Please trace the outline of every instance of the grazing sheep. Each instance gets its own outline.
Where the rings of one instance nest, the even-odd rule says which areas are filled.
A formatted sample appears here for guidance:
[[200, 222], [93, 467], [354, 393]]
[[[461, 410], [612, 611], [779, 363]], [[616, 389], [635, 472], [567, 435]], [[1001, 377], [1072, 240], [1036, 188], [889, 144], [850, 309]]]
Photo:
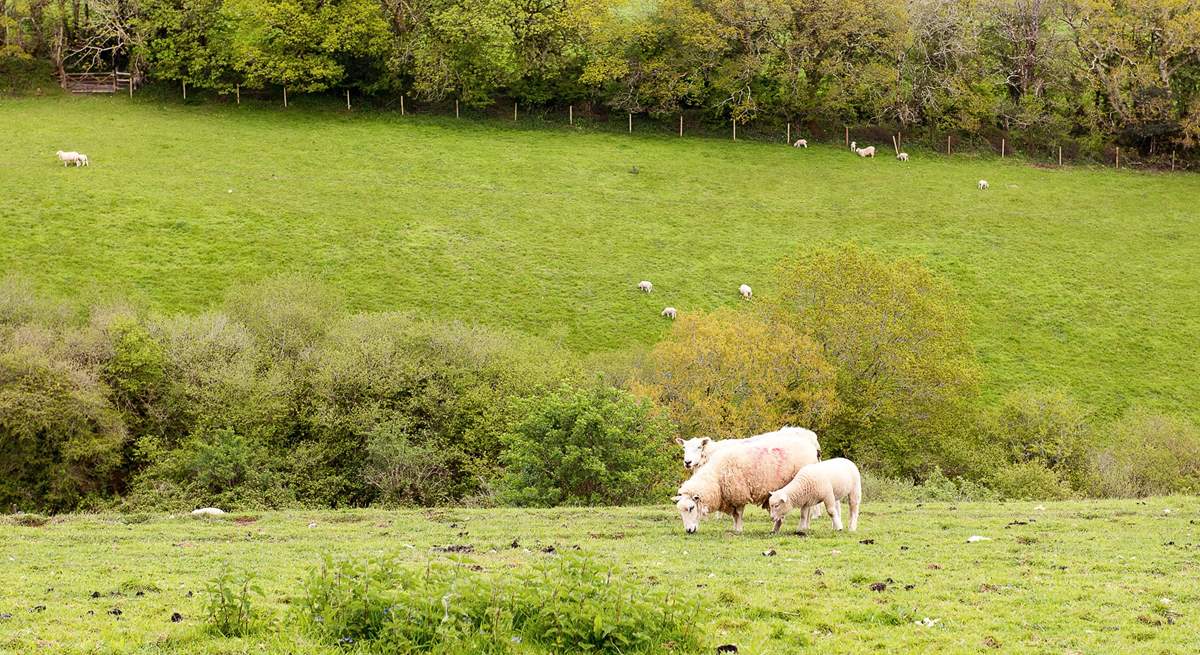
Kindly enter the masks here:
[[799, 148], [807, 148], [809, 143], [804, 139], [799, 139], [794, 142], [793, 146]]
[[85, 154], [79, 153], [75, 163], [77, 167], [80, 166], [89, 166], [89, 162], [88, 158]]
[[65, 167], [71, 164], [74, 164], [78, 165], [78, 160], [80, 156], [79, 152], [69, 151], [64, 152], [60, 150], [56, 152], [57, 158], [62, 162]]
[[800, 531], [807, 531], [811, 515], [811, 508], [819, 503], [824, 503], [831, 517], [834, 529], [839, 531], [843, 528], [840, 512], [840, 501], [848, 496], [850, 509], [849, 530], [856, 531], [862, 494], [860, 473], [854, 463], [844, 458], [836, 458], [804, 466], [791, 482], [769, 495], [768, 506], [774, 523], [773, 532], [778, 532], [787, 513], [796, 506], [801, 510]]
[[987, 181], [982, 179], [978, 181], [978, 186], [979, 190], [985, 190], [989, 189], [989, 185]]
[[771, 493], [771, 488], [792, 477], [804, 466], [817, 462], [817, 449], [805, 439], [790, 438], [785, 440], [764, 440], [724, 447], [679, 488], [678, 494], [673, 499], [683, 521], [685, 530], [689, 534], [697, 532], [701, 518], [714, 510], [733, 516], [735, 532], [742, 533], [744, 507], [749, 504], [764, 506]]
[[748, 300], [752, 298], [752, 288], [746, 284], [742, 284], [739, 288], [739, 293], [743, 298]]
[[639, 282], [637, 286], [639, 290], [649, 293], [652, 292], [653, 286], [650, 281], [643, 280]]
[[910, 159], [908, 153], [904, 152], [900, 152], [897, 156], [898, 161], [906, 162]]
[[868, 147], [854, 150], [858, 155], [863, 158], [868, 157], [874, 158], [876, 150], [874, 146], [868, 146]]
[[677, 315], [677, 310], [673, 307], [668, 306], [662, 310], [661, 315], [670, 319], [674, 321]]

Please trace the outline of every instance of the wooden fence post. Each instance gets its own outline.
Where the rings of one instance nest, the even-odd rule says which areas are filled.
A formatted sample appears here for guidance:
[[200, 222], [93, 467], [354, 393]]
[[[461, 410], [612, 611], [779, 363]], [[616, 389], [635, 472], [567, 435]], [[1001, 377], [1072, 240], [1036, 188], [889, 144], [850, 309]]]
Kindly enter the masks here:
[[237, 104], [240, 105], [240, 84], [236, 84], [238, 85], [235, 85], [235, 91]]
[[569, 124], [573, 126], [573, 105], [569, 105]]
[[1001, 150], [1001, 157], [1005, 159], [1005, 150], [1006, 142], [1005, 138], [1002, 137]]
[[460, 116], [460, 110], [459, 101], [457, 98], [455, 101], [455, 109], [456, 119], [461, 117]]
[[187, 98], [187, 93], [186, 80], [181, 80], [182, 86], [183, 99], [186, 100]]
[[630, 111], [628, 114], [628, 131], [631, 135], [632, 133], [632, 114]]
[[787, 145], [791, 145], [792, 141], [790, 137], [791, 134], [790, 129], [790, 120], [787, 124], [787, 128], [786, 143]]
[[1174, 171], [1175, 169], [1175, 151], [1176, 150], [1172, 149], [1171, 158], [1171, 170]]
[[1119, 146], [1117, 147], [1116, 148], [1116, 156], [1115, 165], [1118, 170], [1120, 167], [1120, 150]]
[[849, 148], [849, 137], [848, 126], [844, 126], [844, 145]]
[[405, 114], [405, 106], [404, 97], [403, 93], [400, 97], [400, 103], [401, 115], [404, 116]]
[[951, 155], [951, 137], [949, 134], [947, 137], [947, 155]]
[[518, 120], [518, 105], [515, 101], [514, 104], [514, 109], [513, 113], [514, 119], [513, 117], [514, 122]]
[[350, 94], [350, 90], [346, 88], [346, 102], [347, 110], [351, 110]]
[[684, 119], [682, 114], [680, 114], [679, 121], [679, 136], [683, 138], [684, 130]]
[[1058, 164], [1061, 168], [1062, 164], [1062, 147], [1058, 145]]
[[287, 97], [287, 89], [285, 85], [283, 88], [283, 100], [285, 108], [287, 108], [288, 104]]
[[896, 136], [892, 134], [893, 146], [894, 144], [894, 149], [898, 157], [900, 151], [899, 148], [899, 144]]
[[732, 124], [732, 130], [733, 140], [735, 141], [737, 140], [736, 123], [736, 118], [735, 118], [731, 120]]

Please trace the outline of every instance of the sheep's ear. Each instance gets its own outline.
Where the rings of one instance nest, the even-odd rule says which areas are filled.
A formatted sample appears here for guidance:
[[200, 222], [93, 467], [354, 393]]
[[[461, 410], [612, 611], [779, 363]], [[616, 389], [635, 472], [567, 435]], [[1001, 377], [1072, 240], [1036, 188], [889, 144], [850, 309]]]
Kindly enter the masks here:
[[677, 495], [670, 498], [673, 502], [677, 503], [682, 499], [682, 495]]
[[685, 445], [684, 444], [684, 440], [680, 437], [676, 437], [674, 440], [675, 443], [681, 446]]
[[711, 439], [707, 437], [703, 437], [701, 440], [701, 447], [705, 447], [710, 444], [712, 440]]

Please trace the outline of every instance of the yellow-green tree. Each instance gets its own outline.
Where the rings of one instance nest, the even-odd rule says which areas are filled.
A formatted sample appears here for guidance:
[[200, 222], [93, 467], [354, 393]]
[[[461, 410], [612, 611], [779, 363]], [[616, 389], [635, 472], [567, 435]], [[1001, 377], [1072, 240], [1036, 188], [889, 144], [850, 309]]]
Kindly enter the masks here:
[[724, 310], [705, 315], [682, 316], [675, 324], [670, 336], [652, 350], [638, 378], [631, 384], [636, 393], [653, 399], [656, 404], [666, 407], [683, 434], [722, 437], [743, 437], [776, 429], [788, 423], [817, 430], [824, 428], [837, 411], [836, 370], [822, 355], [818, 344], [786, 325], [774, 325], [752, 314]]

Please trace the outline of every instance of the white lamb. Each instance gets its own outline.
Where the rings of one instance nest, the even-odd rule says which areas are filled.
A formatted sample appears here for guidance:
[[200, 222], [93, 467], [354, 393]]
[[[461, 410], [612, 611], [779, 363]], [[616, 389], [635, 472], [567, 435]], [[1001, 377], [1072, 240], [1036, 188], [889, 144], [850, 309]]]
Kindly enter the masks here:
[[869, 146], [868, 147], [854, 150], [861, 157], [869, 157], [874, 158], [875, 154], [875, 146]]
[[742, 284], [739, 288], [739, 293], [743, 298], [748, 300], [752, 298], [752, 288], [746, 284]]
[[910, 159], [908, 153], [904, 152], [900, 152], [897, 156], [898, 161], [906, 162]]
[[797, 506], [801, 511], [800, 531], [807, 531], [811, 515], [811, 508], [820, 503], [824, 504], [831, 517], [834, 529], [839, 531], [843, 529], [840, 512], [840, 500], [848, 497], [850, 510], [849, 531], [856, 531], [862, 494], [861, 485], [861, 476], [855, 464], [848, 459], [836, 458], [804, 466], [791, 482], [769, 495], [768, 505], [774, 524], [773, 532], [778, 532], [787, 513]]
[[653, 287], [652, 282], [645, 280], [639, 282], [637, 286], [639, 290], [649, 293], [652, 292]]
[[979, 190], [985, 190], [989, 189], [989, 185], [987, 181], [982, 179], [978, 181], [978, 186]]
[[670, 319], [674, 321], [677, 315], [677, 310], [673, 307], [668, 306], [662, 310], [661, 315]]
[[691, 534], [697, 532], [701, 518], [714, 510], [733, 516], [735, 532], [741, 533], [743, 524], [743, 512], [746, 505], [765, 505], [773, 487], [783, 484], [805, 466], [817, 462], [817, 449], [805, 440], [792, 439], [786, 443], [766, 442], [746, 443], [724, 448], [690, 478], [679, 487], [678, 495], [673, 497], [687, 533]]
[[854, 141], [852, 141], [849, 147], [851, 151], [857, 151], [857, 143]]
[[804, 139], [798, 139], [793, 145], [794, 147], [801, 148], [807, 148], [809, 143]]
[[819, 454], [821, 448], [816, 432], [800, 427], [785, 426], [779, 430], [745, 438], [718, 440], [707, 437], [700, 437], [688, 439], [676, 438], [675, 442], [684, 448], [683, 459], [684, 466], [689, 470], [693, 470], [705, 465], [711, 457], [723, 449], [732, 446], [749, 443], [766, 443], [782, 440], [786, 443], [790, 440], [797, 439], [810, 443]]
[[57, 151], [56, 154], [57, 158], [62, 162], [65, 167], [71, 164], [78, 165], [78, 160], [80, 156], [79, 152], [69, 151]]
[[77, 167], [80, 166], [89, 166], [89, 162], [88, 158], [85, 154], [79, 153], [75, 163]]

